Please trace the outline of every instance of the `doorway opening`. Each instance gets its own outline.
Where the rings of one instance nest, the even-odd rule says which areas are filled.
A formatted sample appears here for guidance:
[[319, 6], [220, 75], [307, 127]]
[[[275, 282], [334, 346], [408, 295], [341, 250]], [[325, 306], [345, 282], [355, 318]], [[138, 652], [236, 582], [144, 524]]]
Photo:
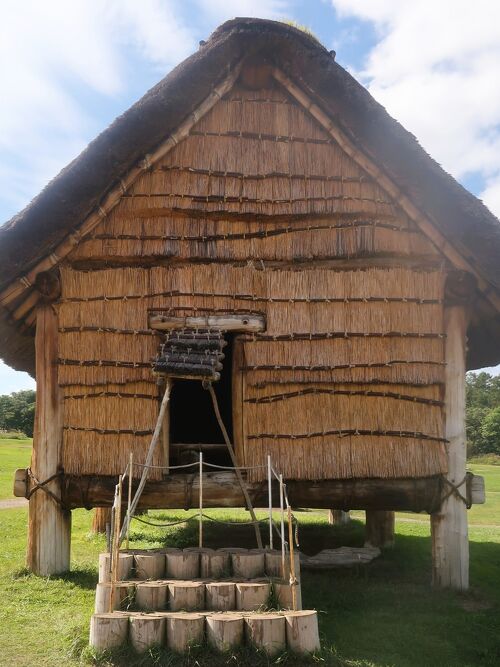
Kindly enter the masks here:
[[[170, 403], [170, 465], [183, 464], [198, 460], [200, 451], [204, 452], [204, 458], [207, 462], [222, 465], [231, 465], [229, 454], [215, 414], [210, 394], [203, 386], [200, 380], [174, 379]], [[224, 337], [227, 342], [224, 352], [223, 368], [220, 372], [220, 380], [213, 383], [222, 419], [227, 430], [231, 442], [233, 442], [232, 385], [232, 375], [234, 335], [226, 333]]]

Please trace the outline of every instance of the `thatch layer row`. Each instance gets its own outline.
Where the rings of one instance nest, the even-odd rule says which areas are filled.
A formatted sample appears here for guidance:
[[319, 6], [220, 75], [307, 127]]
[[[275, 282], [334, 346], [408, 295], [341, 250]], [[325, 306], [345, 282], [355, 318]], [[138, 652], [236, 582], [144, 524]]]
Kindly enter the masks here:
[[[116, 475], [124, 472], [131, 451], [136, 461], [140, 462], [144, 461], [151, 438], [150, 432], [155, 425], [158, 411], [158, 388], [150, 374], [150, 382], [129, 382], [125, 385], [115, 384], [102, 384], [90, 386], [75, 384], [63, 387], [63, 467], [68, 474], [101, 474]], [[165, 465], [163, 450], [159, 446], [154, 457], [153, 465]], [[150, 478], [157, 479], [161, 477], [161, 471], [151, 469]]]
[[[379, 478], [406, 477], [420, 477], [434, 475], [446, 471], [446, 457], [444, 444], [413, 438], [401, 438], [389, 436], [353, 436], [339, 437], [329, 436], [293, 441], [265, 441], [253, 440], [246, 447], [246, 465], [259, 466], [270, 454], [274, 466], [283, 473], [285, 478], [293, 479], [299, 470], [301, 479], [318, 480], [328, 478], [339, 479], [373, 477]], [[250, 475], [253, 480], [264, 480], [265, 476], [260, 469], [251, 471]]]
[[348, 298], [392, 297], [430, 299], [441, 299], [443, 294], [445, 273], [440, 271], [419, 271], [401, 268], [368, 268], [364, 270], [340, 271], [303, 266], [303, 270], [263, 270], [257, 266], [236, 267], [229, 264], [198, 264], [194, 266], [138, 268], [113, 268], [96, 271], [76, 271], [66, 266], [61, 268], [62, 301], [118, 297], [127, 299], [137, 297], [148, 298], [152, 294], [164, 291], [179, 290], [187, 294], [200, 293], [208, 296], [224, 293], [229, 299], [241, 294], [277, 299]]
[[182, 226], [166, 216], [154, 219], [156, 226], [159, 222], [165, 231], [163, 238], [156, 233], [148, 235], [147, 231], [141, 231], [142, 224], [127, 225], [127, 231], [111, 232], [98, 230], [95, 236], [82, 243], [72, 255], [72, 260], [85, 260], [103, 257], [176, 257], [202, 260], [216, 257], [231, 260], [261, 259], [266, 260], [300, 260], [358, 256], [380, 253], [423, 256], [432, 254], [433, 250], [429, 242], [418, 232], [394, 229], [393, 225], [375, 225], [369, 222], [345, 225], [333, 219], [320, 223], [298, 223], [294, 225], [269, 225], [242, 223], [219, 223], [211, 220], [211, 224], [195, 221], [188, 234]]

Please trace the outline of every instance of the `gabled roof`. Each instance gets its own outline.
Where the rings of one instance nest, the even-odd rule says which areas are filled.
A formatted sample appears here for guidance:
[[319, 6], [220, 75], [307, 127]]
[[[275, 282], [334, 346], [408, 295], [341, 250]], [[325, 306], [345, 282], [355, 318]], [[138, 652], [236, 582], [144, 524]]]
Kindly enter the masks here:
[[[66, 236], [77, 228], [125, 174], [172, 133], [242, 58], [258, 54], [277, 66], [307, 92], [357, 146], [382, 169], [403, 194], [407, 196], [463, 256], [474, 265], [491, 291], [500, 293], [500, 224], [483, 203], [465, 189], [439, 166], [422, 148], [413, 136], [391, 117], [355, 79], [335, 61], [330, 52], [304, 32], [286, 24], [266, 20], [242, 18], [229, 21], [219, 27], [197, 52], [185, 60], [101, 134], [72, 162], [60, 172], [28, 206], [0, 228], [0, 289], [25, 274]], [[494, 339], [500, 331], [500, 313], [490, 306], [486, 319], [483, 314], [469, 332], [470, 367], [499, 363], [500, 353]], [[19, 335], [4, 310], [0, 322], [0, 353], [8, 363], [19, 369], [33, 369], [32, 337]]]

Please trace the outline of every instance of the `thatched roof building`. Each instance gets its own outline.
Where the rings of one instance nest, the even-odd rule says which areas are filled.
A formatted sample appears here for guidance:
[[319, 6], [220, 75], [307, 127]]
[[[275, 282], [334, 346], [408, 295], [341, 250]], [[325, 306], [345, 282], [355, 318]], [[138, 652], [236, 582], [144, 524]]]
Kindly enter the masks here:
[[[195, 328], [193, 317], [216, 318], [261, 318], [264, 330], [237, 329], [226, 334], [226, 357], [217, 391], [242, 466], [264, 466], [268, 453], [287, 479], [296, 481], [296, 498], [302, 504], [383, 509], [429, 509], [446, 528], [447, 505], [460, 502], [457, 491], [440, 503], [444, 479], [459, 487], [464, 470], [463, 455], [450, 459], [450, 424], [461, 423], [459, 451], [464, 450], [462, 393], [466, 328], [468, 369], [500, 362], [500, 224], [485, 206], [439, 167], [409, 134], [310, 36], [285, 24], [253, 19], [235, 19], [224, 24], [193, 54], [117, 120], [47, 186], [33, 202], [0, 230], [1, 354], [10, 366], [34, 372], [48, 384], [39, 400], [36, 447], [46, 450], [49, 437], [42, 421], [50, 419], [57, 447], [38, 479], [55, 474], [65, 506], [108, 504], [113, 477], [123, 471], [132, 450], [137, 461], [144, 459], [158, 411], [158, 389], [151, 365], [165, 333], [153, 324], [164, 319]], [[169, 428], [154, 463], [167, 466], [186, 444], [215, 446], [220, 438], [198, 383], [180, 382], [174, 386]], [[187, 503], [173, 500], [176, 474], [166, 482], [158, 469], [151, 476], [149, 505]], [[265, 474], [258, 467], [248, 474], [256, 490]], [[353, 482], [370, 479], [371, 491], [353, 492]], [[318, 490], [318, 480], [328, 482], [333, 496]], [[164, 495], [155, 499], [155, 482]], [[404, 484], [413, 483], [411, 500]]]

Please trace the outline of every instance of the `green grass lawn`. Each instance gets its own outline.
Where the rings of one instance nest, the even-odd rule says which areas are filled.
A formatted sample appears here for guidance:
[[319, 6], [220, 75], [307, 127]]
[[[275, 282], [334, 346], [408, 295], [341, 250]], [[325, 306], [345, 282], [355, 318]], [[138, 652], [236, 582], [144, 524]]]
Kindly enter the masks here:
[[32, 442], [31, 439], [12, 439], [0, 438], [0, 500], [13, 498], [13, 486], [14, 472], [16, 468], [27, 467], [30, 462]]
[[[423, 515], [398, 515], [396, 545], [363, 572], [303, 573], [303, 605], [318, 609], [323, 644], [326, 650], [318, 664], [347, 667], [497, 667], [500, 663], [500, 516], [498, 509], [500, 494], [500, 467], [477, 465], [472, 469], [486, 477], [487, 504], [471, 509], [471, 590], [466, 594], [436, 591], [430, 588], [431, 554], [428, 518]], [[84, 510], [73, 511], [72, 573], [44, 580], [23, 572], [27, 512], [24, 508], [0, 510], [0, 533], [2, 541], [0, 552], [0, 665], [10, 667], [28, 665], [75, 667], [89, 662], [81, 653], [87, 642], [97, 574], [97, 555], [104, 547], [104, 539], [89, 536], [91, 513]], [[302, 548], [307, 552], [343, 544], [361, 545], [363, 541], [363, 522], [357, 518], [345, 527], [328, 527], [325, 511], [296, 512], [300, 525], [299, 536]], [[197, 526], [193, 524], [167, 529], [153, 529], [136, 523], [132, 535], [132, 547], [171, 545], [184, 546], [196, 544]], [[245, 526], [228, 529], [216, 524], [207, 524], [205, 531], [207, 546], [240, 545], [253, 546], [251, 528]], [[12, 487], [3, 483], [5, 468], [26, 466], [29, 451], [17, 443], [0, 444], [1, 489]], [[183, 516], [184, 511], [152, 512], [155, 517], [168, 520]], [[219, 518], [245, 518], [242, 511], [211, 511]], [[210, 665], [237, 665], [234, 660], [221, 658]], [[192, 660], [186, 664], [203, 666], [203, 660]], [[125, 659], [120, 665], [139, 664]], [[279, 664], [289, 664], [288, 658]]]

